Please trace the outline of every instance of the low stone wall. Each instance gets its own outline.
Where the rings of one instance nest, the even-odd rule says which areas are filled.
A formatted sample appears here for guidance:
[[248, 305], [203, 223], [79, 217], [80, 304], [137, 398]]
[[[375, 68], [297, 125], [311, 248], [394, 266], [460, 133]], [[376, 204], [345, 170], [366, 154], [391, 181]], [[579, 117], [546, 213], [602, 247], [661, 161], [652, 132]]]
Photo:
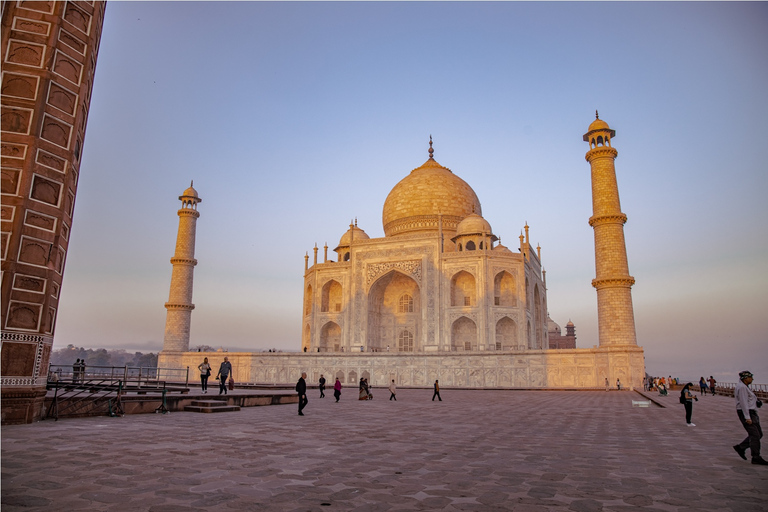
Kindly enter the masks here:
[[337, 375], [345, 386], [356, 385], [361, 377], [366, 377], [373, 386], [387, 386], [392, 379], [401, 386], [430, 387], [437, 379], [443, 387], [478, 388], [571, 388], [576, 389], [604, 387], [606, 376], [611, 387], [615, 388], [617, 379], [627, 388], [641, 388], [645, 372], [643, 349], [636, 346], [584, 349], [536, 350], [500, 352], [374, 353], [239, 353], [208, 352], [160, 353], [158, 366], [164, 368], [190, 368], [190, 383], [199, 378], [198, 366], [206, 356], [214, 370], [208, 385], [215, 385], [214, 379], [221, 362], [226, 355], [233, 366], [235, 382], [270, 384], [289, 384], [297, 381], [302, 372], [307, 372], [309, 384], [316, 384], [322, 373], [326, 379], [328, 388], [332, 388]]

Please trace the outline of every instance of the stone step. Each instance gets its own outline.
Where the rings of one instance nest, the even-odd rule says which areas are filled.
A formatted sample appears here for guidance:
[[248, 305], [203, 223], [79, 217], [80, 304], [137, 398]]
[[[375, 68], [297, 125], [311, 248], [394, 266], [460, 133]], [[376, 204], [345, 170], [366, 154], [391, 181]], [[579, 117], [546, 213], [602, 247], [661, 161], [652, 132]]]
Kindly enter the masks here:
[[216, 403], [205, 405], [189, 405], [184, 407], [185, 412], [213, 413], [226, 412], [233, 412], [240, 411], [240, 407], [235, 405], [227, 405], [223, 402], [214, 402]]
[[227, 405], [227, 401], [223, 400], [209, 399], [205, 399], [203, 400], [192, 400], [191, 403], [192, 406], [202, 406], [206, 407], [217, 406]]

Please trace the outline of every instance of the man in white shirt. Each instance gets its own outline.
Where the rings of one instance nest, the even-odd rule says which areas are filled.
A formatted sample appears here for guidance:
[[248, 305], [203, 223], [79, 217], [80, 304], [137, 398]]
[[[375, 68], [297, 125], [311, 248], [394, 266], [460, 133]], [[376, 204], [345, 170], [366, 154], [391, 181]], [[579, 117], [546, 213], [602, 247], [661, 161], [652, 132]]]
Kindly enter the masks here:
[[764, 465], [768, 465], [768, 461], [764, 460], [760, 455], [760, 440], [762, 436], [762, 431], [757, 410], [762, 404], [748, 386], [753, 382], [753, 375], [748, 371], [743, 371], [739, 373], [740, 382], [736, 386], [734, 392], [736, 403], [737, 414], [743, 426], [748, 433], [748, 437], [738, 445], [733, 446], [734, 450], [738, 453], [740, 457], [746, 460], [746, 449], [750, 448], [752, 459], [752, 464]]

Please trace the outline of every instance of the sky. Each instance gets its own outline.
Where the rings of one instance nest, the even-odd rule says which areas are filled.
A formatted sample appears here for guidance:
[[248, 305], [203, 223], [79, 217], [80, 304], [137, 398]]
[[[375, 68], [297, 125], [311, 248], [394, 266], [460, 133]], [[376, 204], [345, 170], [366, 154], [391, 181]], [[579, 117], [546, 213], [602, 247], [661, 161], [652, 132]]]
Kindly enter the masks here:
[[327, 243], [330, 254], [354, 217], [370, 237], [383, 237], [381, 218], [384, 199], [395, 184], [427, 160], [429, 135], [434, 139], [435, 159], [473, 186], [496, 236], [515, 251], [521, 229], [528, 222], [532, 244], [539, 244], [547, 276], [549, 313], [562, 327], [570, 320], [576, 325], [577, 347], [588, 348], [598, 344], [594, 257], [590, 173], [583, 136], [597, 111], [616, 133], [613, 141], [630, 270], [638, 344], [644, 348], [648, 373], [692, 379], [712, 375], [722, 382], [735, 382], [740, 369], [752, 369], [756, 382], [768, 382], [768, 228], [768, 100], [768, 3], [566, 2], [109, 2], [103, 27], [54, 344], [147, 351], [161, 350], [181, 195], [193, 179], [200, 198], [190, 347], [205, 345], [235, 350], [300, 349], [304, 254]]

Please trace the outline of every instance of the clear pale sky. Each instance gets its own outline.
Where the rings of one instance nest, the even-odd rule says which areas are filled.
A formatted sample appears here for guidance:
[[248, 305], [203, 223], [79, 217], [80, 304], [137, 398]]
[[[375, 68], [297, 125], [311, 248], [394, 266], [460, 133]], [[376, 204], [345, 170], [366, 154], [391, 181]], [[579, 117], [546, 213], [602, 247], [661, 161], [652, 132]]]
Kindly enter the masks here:
[[616, 130], [617, 170], [630, 271], [637, 281], [633, 291], [638, 343], [644, 347], [648, 373], [736, 382], [738, 370], [751, 368], [758, 382], [768, 382], [768, 200], [768, 30], [768, 3], [695, 3], [343, 2], [339, 3], [259, 2], [111, 2], [107, 6], [54, 344], [156, 351], [161, 350], [180, 203], [177, 198], [193, 179], [200, 196], [191, 347], [204, 344], [234, 350], [299, 350], [304, 253], [327, 242], [330, 254], [354, 217], [371, 238], [382, 236], [381, 209], [391, 187], [426, 160], [429, 135], [434, 138], [435, 159], [472, 185], [495, 234], [514, 251], [526, 220], [533, 244], [540, 244], [547, 276], [549, 313], [557, 323], [575, 322], [578, 348], [598, 344], [593, 235], [588, 222], [591, 212], [590, 171], [582, 138], [597, 111]]

